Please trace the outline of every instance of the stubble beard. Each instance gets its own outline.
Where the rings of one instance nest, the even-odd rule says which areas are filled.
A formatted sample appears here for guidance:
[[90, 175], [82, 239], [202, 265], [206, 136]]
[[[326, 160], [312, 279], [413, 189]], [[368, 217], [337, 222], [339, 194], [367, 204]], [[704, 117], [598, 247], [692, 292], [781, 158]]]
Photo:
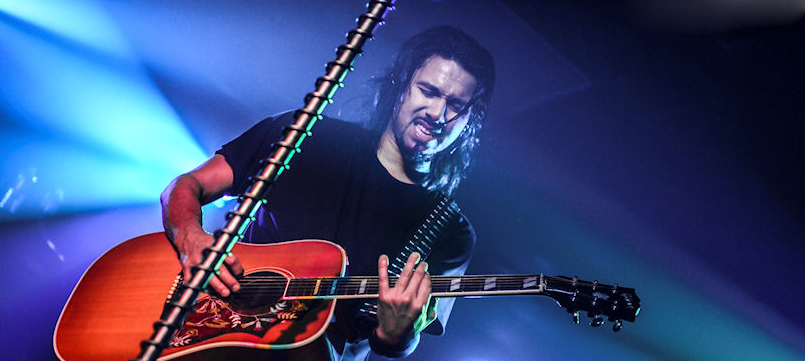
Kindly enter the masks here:
[[430, 169], [430, 165], [435, 155], [431, 153], [426, 153], [425, 150], [419, 150], [416, 143], [413, 148], [406, 147], [403, 139], [397, 139], [398, 148], [401, 150], [401, 154], [404, 162], [404, 167], [408, 170], [424, 176], [424, 175], [428, 173]]

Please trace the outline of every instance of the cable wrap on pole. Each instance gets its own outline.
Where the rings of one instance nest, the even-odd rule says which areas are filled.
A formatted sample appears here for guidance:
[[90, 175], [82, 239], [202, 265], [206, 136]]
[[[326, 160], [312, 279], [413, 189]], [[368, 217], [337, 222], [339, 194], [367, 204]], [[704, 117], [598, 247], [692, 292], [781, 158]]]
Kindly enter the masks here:
[[169, 303], [163, 317], [154, 323], [154, 331], [150, 339], [141, 342], [141, 352], [133, 361], [156, 360], [160, 355], [193, 306], [196, 300], [211, 278], [253, 219], [271, 186], [283, 171], [287, 169], [292, 158], [299, 150], [304, 139], [311, 134], [311, 129], [333, 97], [336, 90], [343, 85], [342, 80], [352, 68], [353, 61], [361, 52], [362, 47], [367, 40], [372, 38], [372, 33], [376, 27], [382, 23], [387, 11], [393, 8], [394, 0], [371, 0], [367, 5], [367, 12], [358, 17], [356, 28], [347, 33], [347, 43], [337, 46], [336, 59], [326, 64], [326, 75], [319, 77], [315, 83], [316, 89], [304, 97], [305, 106], [294, 112], [294, 123], [285, 127], [281, 139], [273, 144], [271, 154], [260, 161], [260, 170], [250, 178], [251, 183], [247, 189], [238, 199], [238, 206], [226, 216], [227, 222], [225, 226], [214, 233], [214, 244], [204, 249], [204, 260], [199, 264], [192, 267], [192, 274], [184, 290], [178, 300]]

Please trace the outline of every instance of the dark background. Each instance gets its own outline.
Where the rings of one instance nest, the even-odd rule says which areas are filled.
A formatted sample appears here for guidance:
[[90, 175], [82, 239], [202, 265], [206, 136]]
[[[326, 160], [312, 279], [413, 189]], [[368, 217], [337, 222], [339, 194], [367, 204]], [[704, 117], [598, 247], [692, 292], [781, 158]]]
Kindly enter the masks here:
[[[404, 38], [437, 23], [458, 26], [477, 38], [496, 55], [498, 83], [474, 170], [456, 195], [478, 233], [478, 243], [469, 273], [537, 273], [572, 275], [635, 288], [644, 305], [637, 321], [618, 333], [570, 323], [570, 316], [545, 297], [518, 297], [458, 300], [444, 337], [425, 336], [413, 359], [481, 360], [805, 360], [805, 318], [800, 309], [805, 268], [803, 145], [803, 35], [802, 11], [750, 6], [751, 2], [710, 1], [686, 8], [668, 2], [506, 1], [401, 1], [365, 49], [327, 114], [358, 120], [368, 78], [383, 70]], [[225, 142], [268, 114], [298, 107], [364, 6], [361, 1], [264, 2], [260, 1], [73, 1], [7, 2], [0, 6], [0, 135], [1, 199], [0, 204], [0, 357], [4, 360], [53, 360], [51, 335], [62, 306], [85, 269], [108, 248], [135, 235], [161, 230], [157, 196], [168, 180], [200, 163]], [[205, 208], [208, 229], [220, 226], [225, 204]]]

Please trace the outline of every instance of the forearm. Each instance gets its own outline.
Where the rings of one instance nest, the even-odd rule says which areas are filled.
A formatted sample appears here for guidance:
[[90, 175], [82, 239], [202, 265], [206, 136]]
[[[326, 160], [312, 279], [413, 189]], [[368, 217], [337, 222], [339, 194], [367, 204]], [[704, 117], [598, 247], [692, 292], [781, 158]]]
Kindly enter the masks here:
[[182, 245], [183, 237], [205, 234], [201, 225], [201, 206], [220, 197], [232, 185], [233, 177], [232, 170], [223, 156], [216, 154], [206, 162], [194, 170], [175, 179], [166, 187], [161, 196], [164, 229], [171, 240], [183, 253]]
[[183, 252], [180, 239], [185, 234], [200, 233], [204, 232], [201, 224], [202, 214], [201, 210], [203, 189], [199, 181], [191, 175], [184, 175], [173, 180], [163, 192], [160, 198], [162, 209], [163, 226], [169, 239], [173, 242], [179, 252]]

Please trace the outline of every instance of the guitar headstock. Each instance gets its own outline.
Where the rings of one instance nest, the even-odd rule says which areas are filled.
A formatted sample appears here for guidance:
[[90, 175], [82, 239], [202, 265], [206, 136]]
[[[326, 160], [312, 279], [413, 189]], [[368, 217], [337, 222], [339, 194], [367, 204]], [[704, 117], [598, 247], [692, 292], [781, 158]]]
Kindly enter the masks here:
[[598, 281], [590, 282], [564, 276], [550, 277], [546, 276], [544, 294], [552, 298], [562, 307], [572, 314], [574, 322], [579, 323], [579, 311], [585, 311], [592, 320], [590, 324], [595, 327], [602, 325], [605, 319], [614, 323], [612, 331], [619, 331], [622, 326], [622, 319], [633, 323], [640, 310], [640, 301], [633, 288], [627, 288], [616, 285], [612, 286], [598, 283]]

